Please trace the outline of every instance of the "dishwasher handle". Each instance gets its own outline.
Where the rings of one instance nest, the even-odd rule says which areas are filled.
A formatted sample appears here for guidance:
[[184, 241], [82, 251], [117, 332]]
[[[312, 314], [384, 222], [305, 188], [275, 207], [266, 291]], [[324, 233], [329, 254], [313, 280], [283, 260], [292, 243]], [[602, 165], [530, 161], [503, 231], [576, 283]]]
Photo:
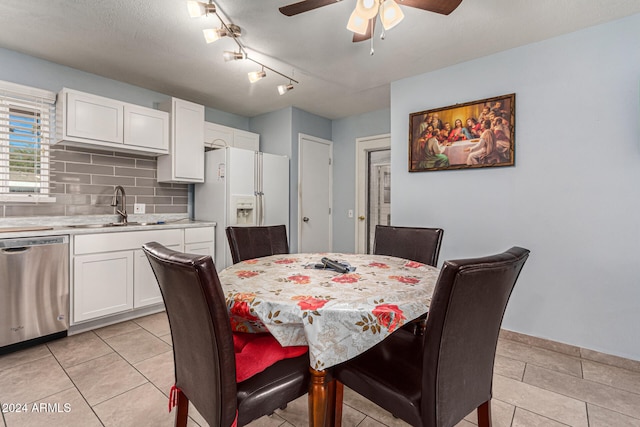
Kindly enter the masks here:
[[28, 251], [31, 247], [24, 246], [22, 247], [17, 247], [5, 248], [1, 250], [3, 251], [1, 252], [10, 254], [13, 253], [23, 253]]

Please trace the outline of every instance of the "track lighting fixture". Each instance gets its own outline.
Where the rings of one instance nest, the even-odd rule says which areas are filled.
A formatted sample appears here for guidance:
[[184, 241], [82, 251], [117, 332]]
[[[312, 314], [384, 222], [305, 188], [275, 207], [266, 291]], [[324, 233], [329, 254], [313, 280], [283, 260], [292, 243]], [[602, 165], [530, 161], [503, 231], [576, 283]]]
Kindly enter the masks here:
[[294, 88], [293, 83], [292, 85], [291, 80], [289, 84], [283, 84], [278, 86], [277, 89], [279, 94], [282, 95], [286, 94], [286, 93]]
[[207, 15], [216, 13], [216, 6], [213, 2], [205, 3], [204, 2], [189, 0], [187, 4], [189, 14], [192, 18], [196, 18]]
[[221, 38], [226, 36], [233, 37], [237, 37], [241, 36], [241, 30], [239, 26], [233, 24], [229, 24], [228, 29], [223, 27], [216, 29], [207, 29], [203, 30], [204, 37], [207, 43], [211, 43], [216, 41]]
[[252, 84], [263, 78], [266, 77], [266, 71], [265, 73], [264, 68], [263, 66], [261, 71], [248, 72], [248, 76], [249, 80]]
[[[212, 43], [223, 37], [230, 37], [236, 44], [239, 50], [235, 51], [224, 51], [223, 58], [225, 62], [246, 59], [260, 66], [262, 70], [248, 73], [249, 82], [253, 83], [266, 77], [266, 69], [289, 80], [289, 84], [278, 86], [278, 90], [281, 95], [294, 88], [293, 83], [299, 82], [284, 74], [279, 72], [248, 56], [246, 49], [239, 39], [241, 35], [241, 30], [239, 26], [230, 23], [226, 24], [220, 14], [224, 12], [219, 11], [215, 4], [211, 0], [207, 3], [196, 1], [188, 1], [187, 4], [189, 13], [192, 18], [213, 14], [219, 19], [221, 26], [217, 29], [207, 29], [203, 30], [203, 34], [207, 43]], [[379, 0], [364, 0], [364, 7], [369, 7], [372, 1], [376, 4], [376, 14]]]

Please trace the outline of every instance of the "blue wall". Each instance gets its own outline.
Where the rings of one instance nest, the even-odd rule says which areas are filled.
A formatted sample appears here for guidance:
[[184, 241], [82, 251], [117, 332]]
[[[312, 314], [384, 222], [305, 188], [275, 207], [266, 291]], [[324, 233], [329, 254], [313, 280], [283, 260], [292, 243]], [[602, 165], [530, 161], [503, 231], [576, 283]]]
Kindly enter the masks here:
[[[439, 226], [445, 229], [441, 260], [495, 253], [518, 244], [532, 251], [509, 305], [503, 326], [508, 329], [640, 361], [640, 276], [636, 270], [640, 254], [640, 148], [639, 144], [640, 14], [624, 19], [392, 83], [391, 94], [392, 174], [392, 220], [394, 224]], [[516, 92], [516, 167], [436, 172], [407, 173], [409, 113]]]

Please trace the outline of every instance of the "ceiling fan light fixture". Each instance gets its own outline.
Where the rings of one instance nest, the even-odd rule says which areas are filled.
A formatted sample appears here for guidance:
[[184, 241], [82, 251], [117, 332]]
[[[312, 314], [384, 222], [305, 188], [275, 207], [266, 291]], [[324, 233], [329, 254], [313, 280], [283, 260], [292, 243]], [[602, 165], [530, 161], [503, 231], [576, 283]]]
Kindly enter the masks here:
[[265, 77], [266, 77], [266, 73], [263, 68], [261, 71], [248, 72], [248, 76], [249, 80], [252, 84], [260, 80]]
[[358, 13], [357, 9], [352, 12], [349, 20], [347, 25], [347, 29], [355, 33], [362, 34], [362, 35], [366, 34], [368, 26], [369, 20], [361, 17]]
[[191, 0], [187, 2], [188, 12], [191, 18], [196, 18], [201, 17], [207, 15], [211, 13], [212, 14], [216, 13], [216, 5], [212, 3], [205, 3], [198, 1]]
[[246, 55], [244, 52], [224, 51], [223, 56], [223, 60], [224, 58], [225, 62], [236, 60], [246, 59]]
[[282, 95], [286, 94], [286, 93], [294, 88], [293, 84], [289, 83], [290, 84], [286, 84], [278, 85], [277, 88], [279, 94]]
[[366, 21], [373, 18], [377, 15], [379, 6], [379, 0], [357, 0], [355, 10], [361, 18]]
[[380, 16], [382, 24], [385, 30], [389, 30], [394, 27], [401, 22], [404, 18], [404, 14], [398, 4], [393, 0], [385, 0], [380, 7], [381, 11]]

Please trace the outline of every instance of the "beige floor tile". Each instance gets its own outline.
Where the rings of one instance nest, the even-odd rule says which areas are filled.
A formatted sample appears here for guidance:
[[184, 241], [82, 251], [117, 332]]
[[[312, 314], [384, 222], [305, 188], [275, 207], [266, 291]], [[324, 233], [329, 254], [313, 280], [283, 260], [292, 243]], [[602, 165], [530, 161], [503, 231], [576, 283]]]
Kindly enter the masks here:
[[525, 373], [524, 382], [547, 390], [551, 390], [564, 395], [616, 411], [629, 416], [640, 418], [640, 395], [590, 381], [576, 378], [569, 375], [563, 374], [546, 369], [534, 366], [527, 366]]
[[609, 427], [613, 426], [636, 427], [640, 427], [640, 419], [632, 418], [622, 414], [591, 404], [587, 404], [590, 427]]
[[50, 350], [62, 366], [66, 368], [113, 352], [109, 346], [91, 331], [76, 335], [71, 336], [54, 341], [48, 344]]
[[575, 399], [525, 383], [497, 375], [495, 375], [493, 384], [494, 398], [515, 406], [572, 426], [581, 427], [587, 427], [587, 422], [586, 407], [585, 403]]
[[104, 339], [134, 331], [141, 328], [138, 324], [132, 321], [124, 321], [126, 322], [117, 323], [112, 325], [97, 329], [93, 331], [101, 338]]
[[286, 408], [284, 410], [278, 409], [274, 413], [281, 418], [294, 426], [304, 425], [308, 425], [308, 395], [304, 395], [293, 401], [288, 403]]
[[347, 405], [365, 414], [369, 417], [390, 427], [406, 427], [410, 425], [399, 418], [396, 418], [389, 412], [383, 409], [374, 403], [356, 393], [347, 387], [344, 387], [344, 397], [343, 401], [345, 405]]
[[474, 427], [477, 425], [470, 422], [465, 419], [462, 420], [462, 421], [455, 425], [455, 427]]
[[[491, 408], [493, 427], [507, 427], [511, 426], [512, 421], [515, 408], [514, 406], [494, 398], [492, 399]], [[465, 420], [477, 426], [477, 410], [473, 410], [465, 419]]]
[[173, 426], [175, 412], [169, 413], [167, 407], [167, 398], [151, 384], [147, 383], [95, 406], [93, 408], [105, 427], [160, 427], [164, 426], [169, 427]]
[[147, 382], [147, 379], [121, 357], [118, 354], [112, 353], [66, 369], [68, 374], [76, 386], [90, 405], [93, 406], [139, 386]]
[[512, 427], [565, 427], [568, 425], [556, 421], [531, 412], [524, 410], [520, 408], [516, 408], [513, 421]]
[[134, 365], [135, 368], [140, 372], [160, 390], [164, 394], [168, 397], [171, 388], [175, 382], [174, 367], [173, 352], [169, 351], [144, 360]]
[[34, 347], [0, 356], [0, 371], [7, 369], [36, 360], [51, 356], [51, 353], [46, 345], [42, 344]]
[[144, 329], [142, 329], [108, 338], [104, 341], [128, 361], [133, 364], [154, 356], [170, 351], [171, 347], [166, 343]]
[[251, 422], [246, 426], [251, 427], [272, 427], [289, 426], [293, 426], [282, 418], [276, 414], [270, 415], [264, 416]]
[[521, 381], [524, 374], [525, 368], [525, 362], [502, 356], [496, 355], [495, 359], [494, 368], [494, 374], [500, 375]]
[[343, 424], [344, 427], [356, 427], [354, 426], [363, 427], [385, 427], [385, 424], [382, 423], [370, 417], [365, 417], [365, 419], [359, 424]]
[[139, 318], [133, 321], [137, 324], [148, 331], [157, 336], [162, 336], [170, 333], [170, 327], [166, 313], [167, 312], [161, 312], [155, 314]]
[[543, 367], [578, 377], [582, 377], [582, 371], [580, 359], [560, 353], [545, 349], [507, 340], [500, 340], [497, 349], [497, 355]]
[[586, 360], [582, 360], [583, 370], [583, 375], [584, 379], [607, 385], [624, 390], [640, 394], [640, 372], [636, 372], [599, 363]]
[[[54, 426], [77, 427], [98, 427], [102, 426], [99, 420], [89, 406], [76, 389], [72, 388], [40, 400], [34, 404], [38, 406], [29, 405], [29, 412], [25, 413], [9, 413], [5, 414], [7, 427], [50, 427]], [[41, 404], [47, 405], [44, 408]]]
[[170, 333], [168, 334], [159, 336], [159, 338], [166, 342], [167, 344], [172, 345], [172, 338]]
[[69, 389], [74, 387], [70, 379], [53, 356], [49, 356], [44, 358], [16, 366], [12, 368], [0, 371], [0, 402], [7, 403], [30, 403]]

